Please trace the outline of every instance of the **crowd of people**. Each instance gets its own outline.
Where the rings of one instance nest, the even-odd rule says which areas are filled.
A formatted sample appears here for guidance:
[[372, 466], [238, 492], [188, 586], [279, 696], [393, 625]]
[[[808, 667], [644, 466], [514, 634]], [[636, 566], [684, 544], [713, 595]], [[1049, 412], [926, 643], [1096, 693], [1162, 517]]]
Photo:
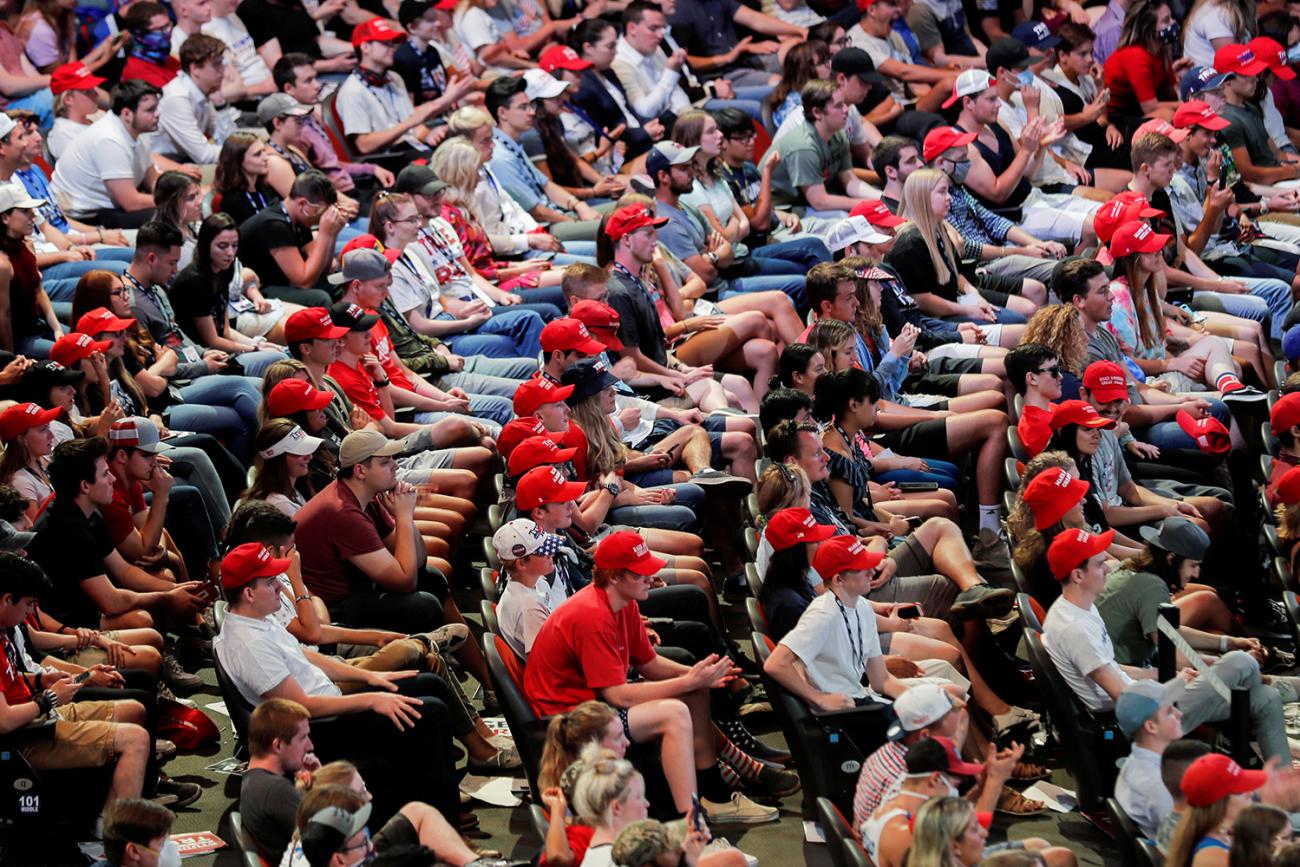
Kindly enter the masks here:
[[[1273, 0], [1026, 0], [1019, 4], [948, 0], [105, 0], [88, 4], [0, 0], [0, 741], [41, 771], [102, 768], [104, 796], [86, 819], [113, 865], [175, 863], [171, 821], [204, 793], [162, 770], [180, 748], [159, 733], [215, 666], [248, 759], [237, 809], [263, 864], [500, 863], [514, 842], [470, 840], [479, 819], [457, 786], [463, 773], [529, 776], [547, 820], [540, 859], [557, 865], [747, 864], [717, 830], [783, 821], [779, 805], [811, 780], [788, 746], [752, 733], [786, 693], [861, 754], [856, 791], [838, 803], [864, 858], [877, 866], [1074, 865], [1077, 853], [1038, 837], [988, 843], [992, 814], [1012, 822], [1048, 809], [1024, 788], [1077, 761], [1099, 761], [1107, 792], [1172, 867], [1300, 864], [1286, 844], [1300, 795], [1289, 736], [1297, 732], [1300, 535], [1300, 4]], [[1052, 749], [1044, 677], [1109, 732], [1101, 757]], [[541, 759], [487, 724], [516, 690], [548, 729]], [[1214, 753], [1237, 708], [1253, 743]], [[1049, 670], [1028, 663], [1020, 637], [1040, 641]], [[484, 618], [460, 610], [481, 588]]]

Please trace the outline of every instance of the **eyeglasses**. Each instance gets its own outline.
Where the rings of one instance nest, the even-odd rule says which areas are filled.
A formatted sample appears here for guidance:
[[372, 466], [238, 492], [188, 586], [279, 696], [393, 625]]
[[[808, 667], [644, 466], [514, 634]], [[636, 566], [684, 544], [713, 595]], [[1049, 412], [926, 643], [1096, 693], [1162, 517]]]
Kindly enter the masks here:
[[1063, 376], [1061, 368], [1059, 365], [1055, 365], [1037, 370], [1036, 373], [1049, 375], [1059, 379]]
[[388, 221], [396, 224], [411, 223], [418, 223], [422, 221], [417, 215], [416, 217], [411, 217], [399, 219], [391, 219]]
[[833, 45], [838, 48], [849, 47], [851, 44], [851, 39], [847, 34], [833, 41]]
[[756, 140], [757, 136], [755, 132], [750, 131], [750, 132], [731, 134], [727, 136], [727, 139], [741, 143], [748, 143]]
[[113, 290], [109, 292], [110, 297], [119, 298], [124, 298], [129, 299], [133, 297], [133, 290], [125, 285]]

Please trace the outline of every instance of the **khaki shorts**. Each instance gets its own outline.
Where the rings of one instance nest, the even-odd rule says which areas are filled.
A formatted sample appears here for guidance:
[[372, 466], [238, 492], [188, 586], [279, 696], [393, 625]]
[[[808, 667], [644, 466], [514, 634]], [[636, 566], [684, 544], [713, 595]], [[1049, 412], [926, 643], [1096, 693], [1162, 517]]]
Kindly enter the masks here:
[[[83, 667], [89, 668], [97, 664], [107, 663], [107, 652], [98, 647], [91, 646], [83, 649], [66, 652], [65, 657], [68, 661]], [[121, 631], [117, 630], [102, 630], [100, 634], [111, 640], [120, 640]]]
[[22, 749], [23, 754], [35, 770], [56, 770], [106, 766], [113, 761], [115, 734], [118, 724], [113, 722], [115, 703], [111, 701], [82, 701], [58, 707], [58, 713], [62, 718], [55, 723], [55, 732], [53, 738], [39, 740]]

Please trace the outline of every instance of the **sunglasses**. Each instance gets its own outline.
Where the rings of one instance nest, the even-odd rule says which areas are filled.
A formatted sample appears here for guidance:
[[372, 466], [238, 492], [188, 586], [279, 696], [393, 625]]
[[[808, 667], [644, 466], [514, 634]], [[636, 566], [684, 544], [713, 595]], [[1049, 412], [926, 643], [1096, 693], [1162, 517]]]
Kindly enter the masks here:
[[1063, 374], [1060, 365], [1054, 365], [1037, 370], [1036, 373], [1049, 375], [1055, 378], [1061, 378]]

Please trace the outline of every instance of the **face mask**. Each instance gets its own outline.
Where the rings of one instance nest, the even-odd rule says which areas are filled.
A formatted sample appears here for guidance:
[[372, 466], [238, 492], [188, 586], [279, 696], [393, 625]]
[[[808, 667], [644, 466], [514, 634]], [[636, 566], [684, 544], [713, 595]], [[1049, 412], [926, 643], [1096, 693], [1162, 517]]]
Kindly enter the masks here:
[[1156, 35], [1159, 40], [1166, 44], [1172, 44], [1176, 43], [1180, 32], [1180, 28], [1178, 22], [1173, 22], [1165, 28], [1158, 30]]
[[954, 184], [963, 184], [967, 178], [970, 168], [970, 163], [967, 159], [966, 161], [958, 162], [952, 164], [952, 170], [948, 173]]
[[1034, 76], [1031, 70], [1027, 69], [1021, 69], [1017, 75], [1017, 87], [1023, 88], [1031, 86], [1034, 81]]
[[171, 34], [166, 31], [132, 31], [133, 45], [131, 51], [132, 55], [157, 64], [163, 64], [171, 52]]
[[177, 843], [169, 838], [164, 844], [161, 849], [157, 863], [159, 867], [181, 867], [181, 857]]

